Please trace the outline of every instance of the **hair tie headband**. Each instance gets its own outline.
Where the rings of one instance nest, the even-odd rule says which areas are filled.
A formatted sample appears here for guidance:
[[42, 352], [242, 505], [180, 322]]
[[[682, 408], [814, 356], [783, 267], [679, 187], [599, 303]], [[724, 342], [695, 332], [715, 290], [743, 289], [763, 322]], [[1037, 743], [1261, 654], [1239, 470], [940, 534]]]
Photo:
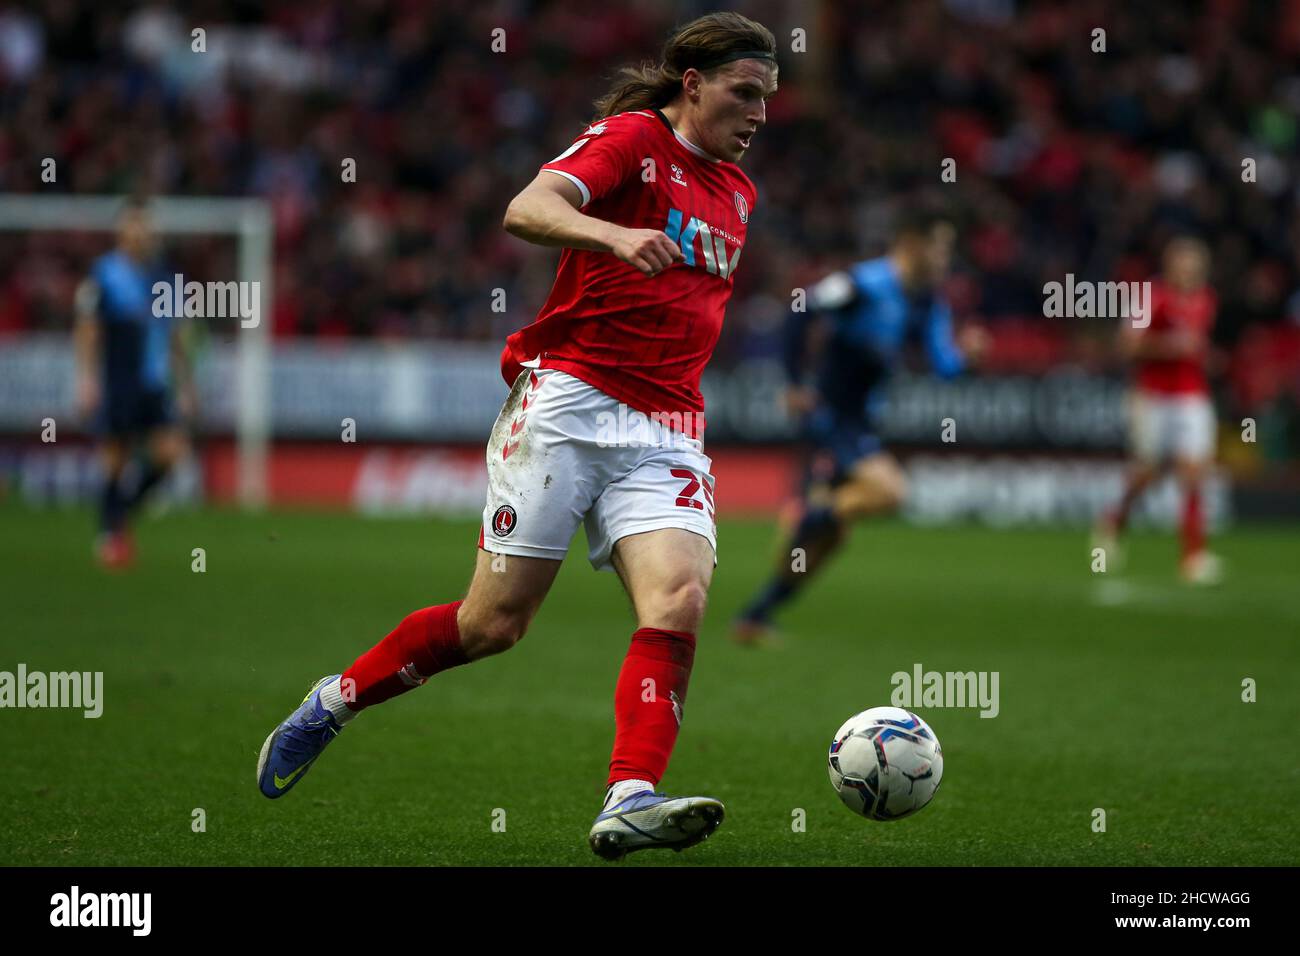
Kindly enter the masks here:
[[701, 71], [713, 68], [736, 60], [753, 58], [766, 60], [774, 64], [776, 63], [776, 58], [771, 52], [762, 50], [743, 50], [728, 53], [689, 65]]

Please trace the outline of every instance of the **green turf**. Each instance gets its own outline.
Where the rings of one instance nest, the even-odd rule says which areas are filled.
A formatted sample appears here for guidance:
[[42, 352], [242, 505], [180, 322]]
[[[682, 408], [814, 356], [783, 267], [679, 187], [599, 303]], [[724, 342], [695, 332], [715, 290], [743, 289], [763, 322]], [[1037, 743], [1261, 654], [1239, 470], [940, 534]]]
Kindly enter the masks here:
[[[624, 865], [1181, 864], [1296, 864], [1300, 786], [1295, 729], [1299, 720], [1300, 538], [1294, 529], [1233, 531], [1216, 542], [1232, 573], [1223, 588], [1189, 592], [1173, 580], [1174, 541], [1158, 535], [1135, 536], [1123, 581], [1091, 575], [1081, 536], [1067, 531], [927, 530], [886, 522], [858, 527], [850, 548], [784, 617], [788, 640], [783, 650], [743, 650], [725, 640], [725, 623], [765, 572], [774, 539], [765, 522], [724, 522], [711, 607], [699, 644], [684, 727], [664, 789], [713, 795], [727, 803], [728, 821], [709, 842], [684, 854], [636, 854]], [[357, 720], [294, 792], [274, 803], [258, 795], [253, 776], [261, 741], [319, 675], [339, 671], [413, 608], [459, 598], [467, 581], [475, 533], [472, 524], [313, 514], [180, 513], [140, 524], [140, 564], [129, 575], [105, 575], [90, 564], [87, 512], [29, 510], [0, 507], [0, 669], [104, 671], [105, 713], [96, 721], [67, 710], [0, 710], [0, 860], [12, 864], [597, 864], [584, 839], [600, 798], [613, 731], [612, 689], [633, 624], [614, 575], [592, 572], [579, 542], [527, 638], [511, 653], [451, 672]], [[999, 671], [1001, 714], [990, 720], [971, 710], [918, 708], [942, 740], [947, 770], [935, 803], [911, 819], [885, 824], [858, 819], [839, 803], [827, 779], [824, 754], [832, 732], [853, 712], [889, 702], [892, 672], [925, 669]], [[1258, 680], [1258, 703], [1241, 702], [1242, 678]], [[206, 548], [207, 573], [191, 573], [191, 548]], [[1107, 810], [1107, 833], [1092, 832], [1092, 809]], [[206, 832], [191, 831], [193, 809], [206, 810]], [[806, 833], [791, 828], [795, 809], [806, 810]], [[505, 833], [492, 829], [495, 809], [505, 810]]]

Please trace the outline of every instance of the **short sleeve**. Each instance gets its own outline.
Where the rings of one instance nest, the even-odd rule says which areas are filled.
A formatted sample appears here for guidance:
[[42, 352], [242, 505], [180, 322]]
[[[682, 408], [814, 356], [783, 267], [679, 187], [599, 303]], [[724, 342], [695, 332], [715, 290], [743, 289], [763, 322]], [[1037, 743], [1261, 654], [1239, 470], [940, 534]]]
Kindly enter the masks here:
[[636, 144], [640, 137], [635, 121], [621, 115], [591, 125], [563, 153], [540, 168], [560, 175], [574, 183], [582, 194], [582, 206], [608, 195], [618, 188], [626, 179], [640, 168]]

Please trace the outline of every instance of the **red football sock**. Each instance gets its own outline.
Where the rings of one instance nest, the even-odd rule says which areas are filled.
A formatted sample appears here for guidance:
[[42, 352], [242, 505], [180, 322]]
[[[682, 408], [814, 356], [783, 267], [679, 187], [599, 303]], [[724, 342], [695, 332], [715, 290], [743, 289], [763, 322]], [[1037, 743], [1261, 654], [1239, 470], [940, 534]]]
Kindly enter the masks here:
[[[425, 608], [411, 613], [385, 638], [358, 658], [342, 676], [343, 697], [350, 710], [358, 710], [382, 702], [420, 685], [439, 672], [469, 662], [460, 641], [456, 618], [461, 601]], [[356, 693], [354, 698], [348, 694], [350, 688]]]
[[645, 779], [657, 785], [665, 772], [678, 732], [695, 650], [695, 635], [688, 633], [645, 627], [635, 631], [617, 683], [615, 694], [616, 733], [607, 786], [624, 779]]
[[1185, 493], [1181, 525], [1182, 551], [1184, 559], [1200, 551], [1205, 547], [1204, 522], [1201, 495], [1199, 487], [1193, 487]]

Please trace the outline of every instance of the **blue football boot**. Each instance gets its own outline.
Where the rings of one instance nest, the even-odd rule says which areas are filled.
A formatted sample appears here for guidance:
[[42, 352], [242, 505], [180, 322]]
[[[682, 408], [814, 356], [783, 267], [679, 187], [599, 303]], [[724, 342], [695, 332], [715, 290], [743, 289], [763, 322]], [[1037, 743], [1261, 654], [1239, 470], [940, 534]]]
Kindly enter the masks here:
[[315, 683], [299, 707], [267, 737], [260, 752], [257, 769], [258, 787], [266, 797], [274, 799], [283, 795], [305, 776], [307, 771], [329, 742], [341, 732], [342, 728], [320, 700], [319, 688], [333, 677], [325, 677]]
[[619, 860], [632, 851], [653, 848], [669, 848], [678, 851], [706, 840], [723, 821], [725, 813], [724, 805], [716, 799], [704, 797], [671, 797], [646, 790], [631, 795], [600, 813], [594, 823], [589, 835], [589, 845], [598, 856], [608, 860]]

